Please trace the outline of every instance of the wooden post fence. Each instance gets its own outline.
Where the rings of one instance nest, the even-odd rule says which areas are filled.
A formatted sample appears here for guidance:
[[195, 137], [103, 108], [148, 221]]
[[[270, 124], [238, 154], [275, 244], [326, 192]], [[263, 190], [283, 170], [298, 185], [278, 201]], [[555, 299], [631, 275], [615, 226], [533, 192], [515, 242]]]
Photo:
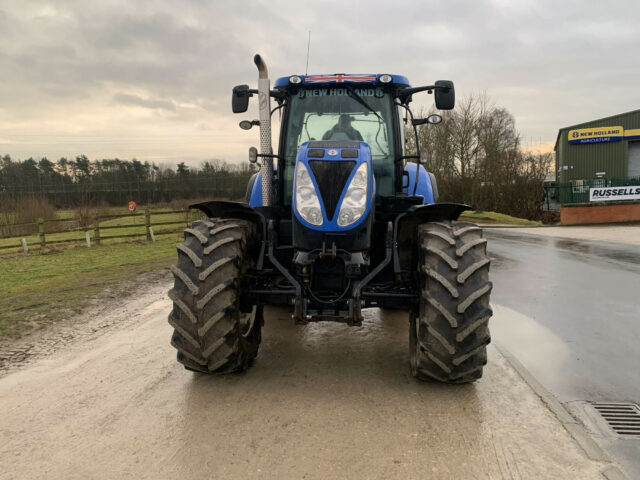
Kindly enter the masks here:
[[99, 216], [95, 214], [94, 219], [94, 241], [96, 245], [100, 245], [100, 235], [99, 220]]
[[45, 234], [44, 219], [40, 218], [38, 220], [38, 227], [39, 231], [40, 243], [41, 247], [44, 248], [46, 247], [46, 241]]
[[152, 235], [150, 230], [151, 228], [151, 217], [149, 208], [144, 210], [145, 220], [145, 226], [147, 241], [151, 241], [152, 239]]

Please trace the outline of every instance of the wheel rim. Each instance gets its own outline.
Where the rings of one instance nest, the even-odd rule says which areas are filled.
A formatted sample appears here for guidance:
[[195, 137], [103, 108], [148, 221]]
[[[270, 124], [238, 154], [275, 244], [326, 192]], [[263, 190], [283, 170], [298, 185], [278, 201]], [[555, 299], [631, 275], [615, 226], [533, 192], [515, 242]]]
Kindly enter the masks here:
[[253, 329], [257, 315], [257, 306], [254, 305], [250, 313], [241, 314], [240, 318], [241, 334], [243, 338], [248, 337], [251, 333]]

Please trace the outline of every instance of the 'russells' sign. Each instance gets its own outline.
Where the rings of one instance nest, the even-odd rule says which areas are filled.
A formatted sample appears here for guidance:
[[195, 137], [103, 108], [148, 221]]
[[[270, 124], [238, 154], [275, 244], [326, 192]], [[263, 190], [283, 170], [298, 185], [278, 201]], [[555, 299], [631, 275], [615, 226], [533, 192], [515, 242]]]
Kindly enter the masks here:
[[640, 186], [628, 186], [626, 187], [606, 187], [590, 188], [590, 201], [594, 202], [597, 201], [631, 200], [640, 200]]
[[571, 130], [568, 133], [568, 142], [571, 144], [594, 143], [617, 141], [622, 140], [624, 133], [623, 127], [619, 126], [614, 126], [612, 127], [601, 127], [581, 129]]

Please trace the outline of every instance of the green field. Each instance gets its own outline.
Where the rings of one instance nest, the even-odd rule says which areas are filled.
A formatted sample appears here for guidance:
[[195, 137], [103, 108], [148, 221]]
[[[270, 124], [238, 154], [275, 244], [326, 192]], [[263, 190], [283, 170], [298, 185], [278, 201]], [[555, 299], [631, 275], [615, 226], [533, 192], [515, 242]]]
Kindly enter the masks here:
[[[108, 288], [111, 295], [136, 295], [136, 289], [124, 291], [123, 280], [135, 280], [136, 275], [165, 268], [172, 264], [176, 255], [175, 245], [182, 239], [181, 233], [161, 236], [155, 243], [144, 241], [108, 244], [93, 248], [48, 249], [41, 253], [2, 255], [0, 259], [0, 338], [17, 338], [26, 333], [72, 316], [87, 307], [92, 299], [100, 296]], [[140, 285], [140, 291], [144, 291], [144, 285]]]

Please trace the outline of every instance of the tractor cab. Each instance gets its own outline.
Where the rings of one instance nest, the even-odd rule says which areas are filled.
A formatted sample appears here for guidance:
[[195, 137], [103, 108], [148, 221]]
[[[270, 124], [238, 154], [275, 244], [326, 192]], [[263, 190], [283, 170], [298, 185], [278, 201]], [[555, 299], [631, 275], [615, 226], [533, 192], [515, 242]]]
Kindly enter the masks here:
[[[298, 150], [305, 142], [324, 141], [351, 142], [364, 142], [369, 146], [378, 195], [393, 195], [395, 174], [394, 169], [394, 159], [403, 153], [402, 129], [399, 120], [398, 107], [394, 105], [392, 85], [377, 82], [375, 75], [325, 75], [319, 76], [281, 78], [275, 83], [276, 90], [285, 92], [287, 96], [287, 106], [281, 132], [280, 151], [284, 159], [284, 200], [292, 198], [293, 175]], [[300, 83], [291, 85], [291, 78], [301, 78]], [[367, 83], [350, 83], [351, 79]]]
[[[412, 94], [422, 90], [435, 91], [437, 108], [452, 109], [455, 99], [452, 81], [439, 81], [433, 86], [412, 88], [406, 77], [400, 75], [378, 74], [335, 74], [306, 76], [296, 75], [278, 78], [269, 94], [282, 110], [282, 117], [277, 159], [278, 181], [274, 189], [276, 203], [291, 206], [295, 201], [293, 188], [296, 163], [301, 147], [307, 143], [320, 142], [362, 142], [369, 148], [377, 204], [382, 203], [382, 198], [405, 194], [422, 196], [423, 203], [435, 203], [437, 194], [434, 177], [416, 164], [418, 157], [405, 155], [405, 118], [410, 117], [413, 124], [438, 123], [439, 115], [432, 115], [427, 119], [414, 120], [408, 106]], [[264, 205], [262, 194], [262, 179], [261, 174], [256, 180], [247, 199], [252, 207]], [[253, 94], [246, 85], [234, 88], [234, 106]], [[247, 129], [254, 125], [260, 125], [260, 121], [243, 121], [240, 125]], [[234, 112], [247, 111], [241, 106], [234, 108]], [[420, 174], [416, 184], [416, 174], [419, 170]]]

